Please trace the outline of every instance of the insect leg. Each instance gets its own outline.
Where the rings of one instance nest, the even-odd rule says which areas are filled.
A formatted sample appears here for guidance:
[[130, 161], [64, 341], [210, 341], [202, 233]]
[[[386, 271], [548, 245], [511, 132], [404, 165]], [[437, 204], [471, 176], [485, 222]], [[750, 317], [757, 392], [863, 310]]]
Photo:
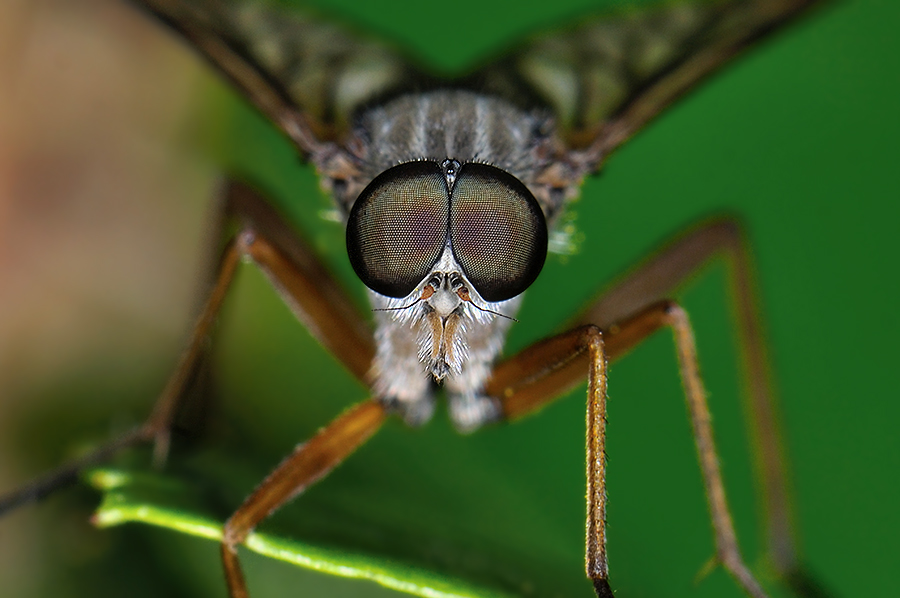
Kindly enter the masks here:
[[124, 448], [156, 440], [157, 457], [166, 450], [169, 428], [181, 405], [184, 393], [191, 383], [203, 358], [207, 341], [238, 264], [243, 256], [251, 257], [270, 278], [297, 317], [306, 324], [311, 333], [343, 363], [354, 376], [365, 382], [374, 352], [373, 336], [364, 320], [323, 265], [259, 194], [244, 184], [232, 182], [226, 186], [223, 221], [237, 220], [241, 226], [240, 231], [226, 246], [219, 261], [213, 284], [189, 338], [188, 344], [149, 417], [144, 424], [86, 455], [59, 468], [0, 498], [0, 514], [41, 498], [54, 491], [77, 481], [79, 472], [105, 461]]
[[668, 297], [712, 258], [720, 256], [725, 258], [730, 268], [731, 295], [735, 312], [750, 416], [749, 427], [762, 501], [762, 515], [765, 523], [767, 553], [778, 575], [800, 596], [825, 596], [829, 595], [800, 562], [794, 530], [789, 485], [789, 475], [764, 332], [757, 304], [757, 293], [751, 256], [739, 223], [731, 219], [719, 219], [702, 224], [683, 235], [640, 265], [572, 321], [572, 325], [592, 323], [606, 330], [615, 322], [635, 313], [649, 304]]
[[380, 402], [370, 399], [351, 408], [305, 443], [298, 446], [254, 491], [225, 524], [221, 553], [230, 595], [234, 598], [244, 598], [248, 596], [246, 586], [237, 556], [237, 545], [243, 542], [256, 526], [274, 511], [326, 475], [376, 432], [384, 421], [387, 414]]
[[349, 299], [345, 292], [313, 252], [258, 193], [246, 185], [232, 182], [228, 192], [230, 209], [244, 225], [244, 251], [264, 272], [296, 316], [316, 339], [331, 353], [361, 382], [368, 383], [369, 370], [375, 354], [375, 346], [371, 327]]
[[[812, 597], [829, 595], [798, 561], [795, 541], [790, 523], [791, 512], [787, 487], [787, 474], [761, 324], [756, 305], [750, 256], [739, 225], [728, 218], [705, 223], [683, 235], [636, 268], [601, 296], [572, 321], [572, 325], [596, 324], [603, 330], [607, 358], [615, 360], [659, 327], [650, 321], [633, 316], [668, 296], [714, 257], [724, 256], [731, 267], [731, 282], [743, 351], [741, 356], [748, 382], [752, 437], [755, 441], [758, 473], [762, 488], [769, 554], [779, 574], [798, 596]], [[573, 356], [570, 361], [546, 369], [547, 357], [529, 349], [496, 366], [487, 387], [487, 394], [501, 398], [510, 417], [521, 415], [541, 406], [582, 381], [587, 363], [585, 356]], [[529, 380], [527, 387], [517, 388], [512, 396], [504, 397], [507, 388], [518, 380]]]
[[767, 594], [754, 578], [741, 557], [725, 496], [704, 389], [700, 377], [693, 334], [685, 311], [673, 301], [662, 301], [652, 305], [637, 315], [611, 326], [609, 331], [601, 334], [598, 327], [587, 325], [533, 345], [499, 366], [486, 389], [490, 395], [499, 397], [505, 416], [512, 420], [545, 405], [575, 380], [583, 377], [584, 369], [588, 367], [588, 427], [587, 438], [588, 506], [586, 552], [586, 568], [599, 598], [610, 598], [614, 595], [609, 587], [605, 527], [606, 493], [605, 489], [606, 359], [620, 356], [661, 327], [670, 326], [674, 333], [680, 370], [687, 400], [712, 520], [718, 559], [752, 598], [766, 598]]
[[565, 333], [540, 341], [498, 366], [486, 388], [487, 395], [500, 398], [504, 419], [515, 419], [544, 405], [558, 395], [555, 391], [560, 380], [565, 381], [574, 374], [579, 380], [588, 372], [588, 387], [586, 449], [587, 453], [587, 495], [586, 572], [593, 581], [598, 598], [609, 598], [613, 596], [608, 580], [608, 565], [606, 555], [606, 467], [605, 441], [606, 437], [607, 357], [603, 335], [597, 326], [585, 325]]
[[364, 383], [375, 351], [369, 327], [347, 298], [343, 290], [300, 238], [257, 191], [242, 182], [230, 181], [226, 183], [221, 213], [215, 227], [213, 239], [222, 238], [229, 222], [237, 221], [241, 230], [231, 242], [236, 244], [234, 257], [228, 247], [224, 252], [216, 282], [196, 327], [189, 347], [156, 406], [148, 424], [156, 430], [156, 462], [161, 461], [160, 455], [167, 444], [167, 435], [185, 389], [202, 360], [207, 338], [228, 289], [236, 263], [229, 262], [243, 256], [251, 258], [265, 274], [295, 315], [318, 341], [324, 346], [360, 380]]
[[[321, 343], [327, 348], [361, 381], [366, 382], [371, 362], [375, 352], [371, 331], [324, 266], [264, 200], [248, 186], [231, 182], [228, 191], [227, 209], [242, 223], [236, 241], [240, 255], [250, 257], [263, 271], [298, 318]], [[226, 523], [223, 534], [222, 557], [229, 590], [234, 598], [247, 596], [246, 586], [237, 556], [237, 545], [243, 542], [256, 525], [279, 507], [325, 475], [377, 431], [387, 415], [380, 402], [368, 400], [350, 409], [306, 443], [297, 447], [251, 495]]]

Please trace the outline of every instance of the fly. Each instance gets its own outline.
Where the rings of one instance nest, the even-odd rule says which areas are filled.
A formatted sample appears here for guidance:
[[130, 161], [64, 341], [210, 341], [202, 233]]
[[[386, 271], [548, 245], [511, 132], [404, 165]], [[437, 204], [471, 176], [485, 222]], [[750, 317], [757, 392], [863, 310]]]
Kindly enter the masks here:
[[[586, 177], [600, 170], [609, 155], [674, 101], [754, 41], [818, 4], [812, 0], [757, 0], [677, 3], [601, 14], [565, 31], [536, 36], [502, 59], [462, 78], [443, 79], [421, 72], [381, 43], [350, 38], [333, 25], [263, 5], [208, 1], [146, 0], [138, 3], [179, 32], [284, 133], [315, 168], [347, 226], [346, 243], [351, 266], [367, 290], [374, 314], [374, 330], [316, 256], [255, 188], [236, 180], [226, 186], [225, 214], [240, 226], [223, 252], [211, 290], [179, 364], [146, 424], [65, 471], [66, 477], [126, 445], [154, 441], [160, 456], [166, 453], [169, 431], [240, 260], [249, 258], [265, 272], [301, 321], [373, 395], [351, 408], [290, 454], [225, 523], [221, 553], [231, 597], [248, 596], [237, 550], [262, 519], [326, 475], [395, 416], [416, 427], [433, 417], [441, 384], [453, 424], [462, 433], [527, 416], [587, 378], [587, 495], [586, 572], [599, 598], [613, 596], [607, 555], [606, 480], [607, 365], [662, 327], [672, 330], [714, 532], [717, 559], [749, 597], [768, 596], [741, 557], [724, 490], [690, 322], [684, 308], [668, 297], [675, 287], [715, 256], [724, 255], [732, 267], [747, 368], [753, 381], [751, 404], [766, 474], [762, 477], [770, 555], [781, 577], [801, 596], [815, 595], [815, 586], [800, 565], [792, 533], [780, 439], [773, 412], [747, 254], [738, 225], [730, 220], [716, 220], [687, 231], [572, 318], [570, 328], [501, 360], [499, 355], [528, 288], [541, 274], [551, 234]], [[6, 500], [6, 508], [60, 484], [58, 475]]]

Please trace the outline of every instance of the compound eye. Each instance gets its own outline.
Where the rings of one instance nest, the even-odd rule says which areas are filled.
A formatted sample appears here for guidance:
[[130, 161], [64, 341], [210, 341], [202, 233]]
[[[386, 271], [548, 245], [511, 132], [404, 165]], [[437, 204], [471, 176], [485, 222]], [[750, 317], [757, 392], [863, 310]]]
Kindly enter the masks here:
[[530, 191], [516, 178], [503, 170], [484, 164], [469, 163], [462, 166], [451, 196], [450, 231], [454, 255], [471, 283], [485, 300], [493, 302], [509, 299], [521, 293], [534, 282], [541, 270], [546, 257], [548, 238], [546, 223], [542, 210]]
[[445, 178], [438, 164], [430, 160], [402, 164], [388, 169], [373, 180], [360, 195], [350, 212], [347, 227], [347, 248], [350, 261], [356, 273], [365, 285], [377, 292], [390, 297], [406, 297], [427, 276], [440, 257], [446, 243], [449, 212], [449, 196]]

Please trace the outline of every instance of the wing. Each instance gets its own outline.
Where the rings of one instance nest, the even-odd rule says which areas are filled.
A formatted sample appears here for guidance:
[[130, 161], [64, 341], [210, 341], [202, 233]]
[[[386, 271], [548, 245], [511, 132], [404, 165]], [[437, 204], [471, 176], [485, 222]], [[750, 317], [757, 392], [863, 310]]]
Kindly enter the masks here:
[[694, 0], [668, 3], [649, 8], [630, 9], [586, 19], [576, 26], [536, 36], [496, 63], [484, 69], [479, 75], [501, 87], [524, 81], [554, 112], [565, 142], [588, 172], [596, 170], [608, 155], [674, 101], [749, 45], [788, 22], [805, 10], [821, 2], [817, 0], [734, 0], [712, 1]]
[[179, 32], [216, 68], [232, 81], [244, 95], [287, 134], [304, 155], [315, 154], [329, 142], [340, 140], [347, 131], [352, 114], [361, 106], [378, 98], [410, 88], [427, 79], [389, 46], [371, 40], [332, 23], [266, 3], [229, 0], [134, 0]]
[[452, 85], [495, 94], [521, 105], [548, 105], [555, 115], [566, 145], [584, 173], [592, 171], [613, 151], [671, 103], [755, 41], [822, 0], [675, 0], [647, 8], [633, 7], [588, 18], [573, 27], [538, 35], [488, 67], [455, 81], [441, 80], [414, 68], [397, 50], [326, 21], [265, 3], [230, 0], [135, 0], [177, 30], [287, 135], [304, 155], [314, 154], [329, 142], [343, 140], [353, 114], [366, 104], [407, 91]]

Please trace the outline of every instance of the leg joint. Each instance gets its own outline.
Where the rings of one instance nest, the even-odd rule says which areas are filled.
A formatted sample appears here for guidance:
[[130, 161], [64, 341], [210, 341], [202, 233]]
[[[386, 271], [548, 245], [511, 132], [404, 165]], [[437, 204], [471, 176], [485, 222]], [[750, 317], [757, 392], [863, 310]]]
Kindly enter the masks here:
[[603, 344], [603, 332], [600, 327], [593, 324], [588, 324], [581, 327], [581, 343], [583, 347], [588, 348], [595, 347]]
[[232, 553], [236, 553], [236, 547], [246, 539], [246, 533], [244, 533], [234, 524], [233, 517], [227, 520], [223, 528], [222, 545]]
[[251, 254], [253, 245], [257, 242], [257, 237], [256, 232], [250, 226], [244, 226], [236, 236], [236, 246], [239, 253], [243, 255], [247, 255]]

